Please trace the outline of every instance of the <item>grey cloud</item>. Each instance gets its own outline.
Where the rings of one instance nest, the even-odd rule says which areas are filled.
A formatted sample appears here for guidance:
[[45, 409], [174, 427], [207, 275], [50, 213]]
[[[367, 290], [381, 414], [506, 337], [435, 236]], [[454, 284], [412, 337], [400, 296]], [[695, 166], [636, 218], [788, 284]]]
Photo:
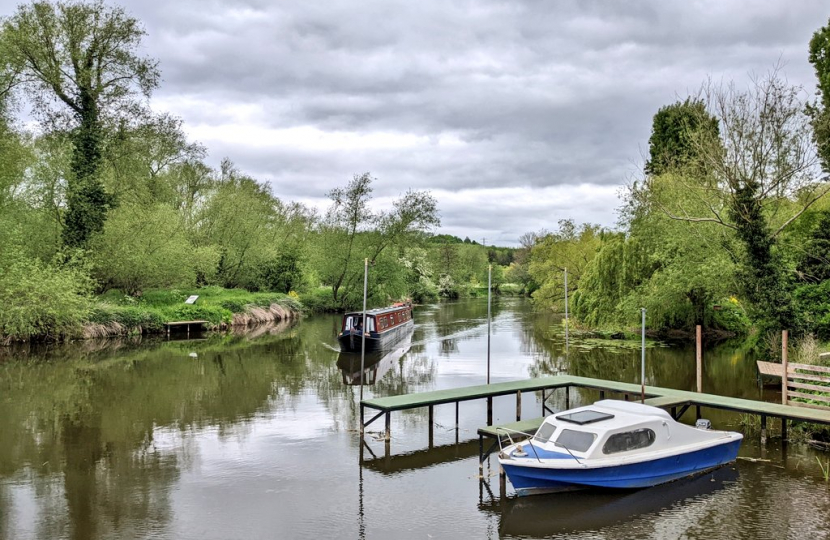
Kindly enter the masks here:
[[[250, 121], [273, 130], [309, 125], [325, 132], [388, 132], [434, 138], [455, 136], [465, 144], [451, 147], [421, 145], [414, 148], [309, 149], [285, 145], [263, 148], [226, 140], [207, 141], [213, 163], [228, 155], [246, 173], [272, 182], [275, 192], [286, 198], [316, 198], [356, 174], [368, 170], [377, 176], [376, 194], [391, 196], [407, 188], [456, 190], [502, 186], [531, 190], [548, 186], [589, 184], [608, 186], [623, 184], [634, 170], [649, 136], [651, 117], [662, 106], [695, 92], [707, 76], [745, 81], [749, 72], [766, 72], [781, 58], [790, 81], [813, 91], [815, 80], [806, 58], [809, 38], [830, 16], [826, 1], [770, 2], [708, 0], [693, 2], [632, 1], [477, 1], [465, 2], [365, 0], [358, 2], [274, 2], [266, 0], [183, 0], [172, 2], [128, 0], [126, 8], [146, 23], [146, 52], [160, 60], [164, 81], [156, 97], [176, 105], [187, 125], [221, 125], [236, 121], [234, 105], [254, 105], [261, 114]], [[578, 201], [555, 212], [610, 224], [615, 220], [614, 207], [598, 208], [589, 201]], [[527, 229], [521, 223], [550, 219], [545, 215], [510, 217], [513, 208], [501, 206], [492, 210], [515, 238]], [[445, 228], [486, 227], [475, 219], [476, 212], [455, 207], [443, 213]]]

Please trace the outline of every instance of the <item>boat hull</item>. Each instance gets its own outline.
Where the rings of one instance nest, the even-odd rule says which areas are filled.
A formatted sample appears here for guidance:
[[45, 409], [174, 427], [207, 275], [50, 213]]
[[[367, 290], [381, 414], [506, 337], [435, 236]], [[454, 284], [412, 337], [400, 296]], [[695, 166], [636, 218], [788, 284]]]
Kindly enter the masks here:
[[[402, 339], [411, 333], [414, 322], [410, 320], [402, 324], [396, 326], [380, 333], [373, 332], [369, 335], [365, 336], [365, 352], [373, 352], [387, 350], [391, 348]], [[360, 334], [351, 334], [347, 332], [343, 332], [338, 337], [338, 341], [342, 352], [361, 352], [362, 339]]]
[[741, 443], [739, 439], [714, 446], [690, 452], [657, 459], [622, 465], [604, 467], [567, 469], [513, 465], [506, 461], [501, 462], [505, 472], [519, 495], [526, 495], [589, 488], [604, 488], [631, 489], [651, 487], [715, 469], [735, 460]]

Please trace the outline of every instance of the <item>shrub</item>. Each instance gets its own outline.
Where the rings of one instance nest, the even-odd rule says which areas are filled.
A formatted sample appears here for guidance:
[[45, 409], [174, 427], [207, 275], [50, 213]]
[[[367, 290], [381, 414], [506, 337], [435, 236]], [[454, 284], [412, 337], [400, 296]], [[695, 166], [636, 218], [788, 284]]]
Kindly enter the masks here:
[[92, 284], [83, 269], [70, 265], [56, 266], [44, 264], [37, 260], [25, 258], [18, 252], [12, 252], [0, 268], [0, 313], [0, 339], [26, 340], [38, 337], [55, 338], [70, 335], [78, 331], [90, 308], [89, 294]]

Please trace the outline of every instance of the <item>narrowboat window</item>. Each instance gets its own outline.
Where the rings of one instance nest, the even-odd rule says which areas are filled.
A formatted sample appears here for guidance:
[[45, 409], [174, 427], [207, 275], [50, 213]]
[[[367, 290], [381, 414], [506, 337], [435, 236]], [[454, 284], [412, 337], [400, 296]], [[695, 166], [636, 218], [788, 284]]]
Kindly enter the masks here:
[[366, 330], [370, 332], [376, 331], [375, 330], [375, 321], [374, 317], [367, 317], [367, 325]]
[[578, 431], [567, 429], [563, 429], [556, 441], [557, 444], [573, 451], [584, 452], [588, 450], [593, 443], [597, 436], [595, 433]]
[[557, 428], [553, 424], [546, 422], [541, 425], [536, 434], [535, 438], [543, 442], [549, 441], [551, 437], [554, 433]]
[[360, 321], [360, 317], [356, 316], [352, 317], [350, 317], [346, 318], [346, 323], [345, 330], [351, 330], [352, 328], [356, 328], [359, 321]]
[[610, 454], [638, 449], [647, 447], [654, 443], [656, 436], [654, 431], [647, 428], [632, 431], [614, 434], [609, 437], [603, 447], [603, 454]]

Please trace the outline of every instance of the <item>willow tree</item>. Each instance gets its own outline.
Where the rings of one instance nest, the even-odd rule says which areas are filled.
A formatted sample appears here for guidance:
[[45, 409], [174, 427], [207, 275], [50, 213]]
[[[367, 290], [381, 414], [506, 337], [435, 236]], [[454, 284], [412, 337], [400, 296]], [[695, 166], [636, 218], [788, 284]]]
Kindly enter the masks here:
[[1, 37], [5, 80], [11, 80], [48, 128], [71, 131], [73, 151], [67, 189], [67, 209], [64, 217], [63, 242], [70, 247], [83, 247], [91, 235], [102, 229], [107, 210], [115, 203], [105, 189], [99, 176], [107, 122], [135, 113], [137, 96], [148, 97], [158, 83], [159, 75], [156, 61], [138, 55], [138, 50], [145, 32], [137, 20], [127, 15], [121, 7], [108, 6], [99, 0], [91, 2], [37, 2], [20, 6], [15, 13], [3, 21]]
[[801, 88], [787, 85], [774, 70], [769, 76], [755, 79], [747, 90], [739, 90], [734, 84], [718, 85], [710, 83], [703, 88], [701, 98], [706, 104], [705, 117], [714, 116], [719, 124], [719, 136], [714, 138], [709, 130], [688, 131], [692, 158], [687, 164], [674, 168], [675, 190], [666, 191], [663, 196], [652, 196], [652, 203], [671, 219], [696, 224], [714, 224], [732, 231], [741, 246], [738, 275], [743, 291], [761, 321], [785, 328], [792, 323], [792, 306], [789, 291], [790, 279], [777, 246], [780, 236], [806, 211], [830, 190], [830, 185], [821, 177], [810, 119], [805, 110]]
[[814, 67], [817, 79], [818, 101], [807, 108], [812, 120], [815, 140], [825, 171], [830, 172], [830, 20], [827, 25], [815, 32], [809, 44], [809, 61]]

